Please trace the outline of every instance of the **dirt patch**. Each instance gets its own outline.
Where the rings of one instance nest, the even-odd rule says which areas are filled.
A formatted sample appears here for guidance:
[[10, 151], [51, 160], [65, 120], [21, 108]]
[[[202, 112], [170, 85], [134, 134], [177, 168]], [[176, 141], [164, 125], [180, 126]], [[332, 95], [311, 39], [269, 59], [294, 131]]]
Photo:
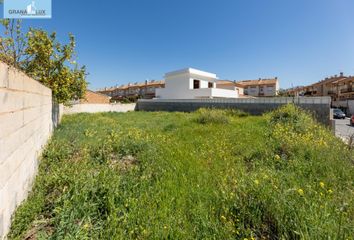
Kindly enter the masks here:
[[116, 158], [112, 158], [109, 163], [109, 164], [112, 168], [117, 169], [123, 171], [127, 171], [135, 167], [139, 162], [136, 157], [135, 157], [131, 155], [126, 155], [128, 156], [124, 156], [118, 159]]
[[31, 228], [27, 231], [23, 238], [25, 240], [34, 240], [38, 239], [40, 233], [45, 233], [49, 235], [51, 235], [53, 232], [53, 228], [50, 224], [50, 220], [46, 219], [44, 220], [37, 221], [33, 223]]

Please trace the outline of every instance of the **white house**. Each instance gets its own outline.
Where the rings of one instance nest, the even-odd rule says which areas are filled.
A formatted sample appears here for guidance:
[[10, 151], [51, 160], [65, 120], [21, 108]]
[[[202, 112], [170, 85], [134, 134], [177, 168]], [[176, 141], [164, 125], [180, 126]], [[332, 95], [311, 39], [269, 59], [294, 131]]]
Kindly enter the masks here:
[[210, 73], [195, 69], [191, 68], [187, 68], [181, 70], [170, 72], [165, 74], [165, 88], [156, 89], [156, 98], [165, 99], [183, 99], [218, 98], [237, 98], [239, 97], [237, 89], [226, 89], [216, 88], [216, 83], [218, 79], [216, 74]]

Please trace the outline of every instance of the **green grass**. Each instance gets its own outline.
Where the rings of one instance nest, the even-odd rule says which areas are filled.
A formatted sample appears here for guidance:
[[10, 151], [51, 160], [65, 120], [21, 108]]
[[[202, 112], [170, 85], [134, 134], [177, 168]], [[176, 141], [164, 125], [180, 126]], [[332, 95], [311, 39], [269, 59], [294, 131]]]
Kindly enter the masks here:
[[139, 112], [95, 114], [79, 114], [65, 117], [44, 152], [34, 187], [27, 201], [18, 208], [13, 221], [9, 239], [35, 238], [42, 239], [245, 239], [353, 239], [354, 233], [353, 229], [354, 223], [353, 153], [327, 130], [313, 122], [307, 115], [292, 106], [288, 106], [280, 110], [261, 117], [247, 116], [237, 111], [203, 110], [193, 113]]

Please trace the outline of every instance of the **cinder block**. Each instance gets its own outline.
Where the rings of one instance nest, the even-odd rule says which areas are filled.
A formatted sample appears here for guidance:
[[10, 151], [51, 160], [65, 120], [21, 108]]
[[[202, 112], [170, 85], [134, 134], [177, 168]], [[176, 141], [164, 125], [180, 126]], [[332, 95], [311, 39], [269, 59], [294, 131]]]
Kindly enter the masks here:
[[[1, 139], [9, 135], [17, 130], [22, 127], [24, 123], [23, 120], [24, 116], [23, 115], [23, 111], [18, 111], [14, 112], [11, 112], [3, 114], [0, 114], [0, 139]], [[1, 159], [0, 161], [1, 163]]]
[[13, 68], [9, 68], [8, 75], [8, 88], [11, 89], [17, 90], [24, 91], [24, 78], [22, 73], [17, 70]]
[[0, 63], [0, 88], [7, 88], [8, 86], [8, 66], [5, 64], [1, 62]]
[[42, 84], [36, 80], [35, 80], [31, 78], [26, 75], [25, 77], [24, 75], [24, 89], [27, 91], [37, 94], [42, 95], [51, 96], [51, 89], [50, 89], [46, 87]]
[[[32, 156], [35, 151], [34, 147], [34, 143], [33, 139], [29, 139], [11, 154], [0, 166], [0, 188], [3, 188], [9, 180], [11, 176], [13, 176], [18, 168], [24, 161], [28, 156]], [[20, 181], [22, 176], [19, 176], [21, 177], [17, 179], [19, 183]]]
[[3, 146], [2, 151], [2, 158], [6, 159], [9, 156], [18, 148], [29, 139], [36, 134], [38, 130], [41, 126], [41, 122], [39, 121], [33, 121], [23, 126], [15, 132], [7, 136], [6, 138], [2, 139]]
[[31, 108], [36, 107], [41, 105], [41, 97], [43, 96], [33, 93], [27, 93], [23, 95], [24, 104], [24, 108]]
[[3, 152], [5, 148], [4, 141], [3, 139], [0, 139], [0, 166], [5, 160], [5, 156], [4, 152]]
[[10, 91], [5, 88], [0, 88], [0, 105], [1, 103], [0, 113], [16, 111], [21, 110], [23, 107], [23, 97], [21, 92], [16, 92]]
[[[4, 229], [4, 218], [3, 214], [4, 215], [2, 211], [1, 211], [0, 212], [0, 237], [4, 235], [5, 234]], [[1, 208], [0, 206], [0, 211], [1, 209]]]
[[35, 107], [28, 108], [23, 110], [23, 121], [24, 125], [32, 121], [40, 118], [41, 116], [41, 107], [39, 106]]
[[24, 83], [24, 87], [26, 90], [26, 91], [36, 94], [40, 95], [42, 94], [41, 89], [42, 91], [41, 86], [38, 82], [38, 81], [35, 80], [30, 78], [31, 77], [25, 76], [24, 79], [25, 79]]

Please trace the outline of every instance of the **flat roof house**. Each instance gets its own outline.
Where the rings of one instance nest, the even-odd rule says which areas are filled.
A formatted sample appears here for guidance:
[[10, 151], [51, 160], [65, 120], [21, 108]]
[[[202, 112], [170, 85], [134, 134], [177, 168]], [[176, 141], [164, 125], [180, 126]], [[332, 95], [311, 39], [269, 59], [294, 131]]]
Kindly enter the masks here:
[[211, 73], [191, 68], [188, 68], [180, 70], [171, 72], [165, 74], [165, 88], [156, 89], [156, 98], [165, 99], [190, 99], [213, 98], [238, 98], [239, 95], [235, 88], [233, 89], [226, 89], [216, 88], [216, 83], [218, 79], [216, 74]]

